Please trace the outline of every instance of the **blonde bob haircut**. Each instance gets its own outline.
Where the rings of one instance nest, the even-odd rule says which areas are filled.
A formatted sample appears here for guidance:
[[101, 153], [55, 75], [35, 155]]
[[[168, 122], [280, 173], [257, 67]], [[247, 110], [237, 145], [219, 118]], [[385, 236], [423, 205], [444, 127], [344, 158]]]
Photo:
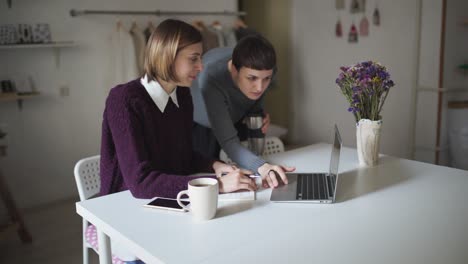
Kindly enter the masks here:
[[174, 64], [175, 63], [175, 59], [179, 51], [188, 46], [202, 41], [202, 37], [199, 31], [189, 24], [182, 21], [171, 19], [167, 19], [159, 24], [150, 37], [146, 46], [145, 53], [144, 69], [149, 80], [155, 80], [159, 79], [166, 82], [177, 82], [179, 81], [176, 76]]

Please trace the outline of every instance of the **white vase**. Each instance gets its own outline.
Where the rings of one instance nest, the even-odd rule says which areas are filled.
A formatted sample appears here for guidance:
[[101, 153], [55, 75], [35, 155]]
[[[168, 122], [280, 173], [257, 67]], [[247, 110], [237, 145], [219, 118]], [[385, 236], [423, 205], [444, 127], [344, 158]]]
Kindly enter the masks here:
[[356, 125], [356, 129], [357, 149], [359, 162], [360, 166], [370, 167], [374, 166], [378, 164], [379, 155], [380, 137], [381, 128], [382, 124], [382, 120], [374, 121], [367, 119], [360, 119]]

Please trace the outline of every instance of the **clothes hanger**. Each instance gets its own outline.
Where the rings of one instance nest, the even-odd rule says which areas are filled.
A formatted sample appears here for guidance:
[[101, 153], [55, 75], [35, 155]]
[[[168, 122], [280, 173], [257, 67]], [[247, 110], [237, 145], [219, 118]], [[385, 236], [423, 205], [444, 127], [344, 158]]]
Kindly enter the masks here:
[[234, 28], [236, 29], [243, 28], [247, 28], [247, 26], [243, 20], [239, 18], [235, 20], [234, 24]]
[[135, 20], [134, 22], [133, 20], [132, 25], [130, 29], [131, 32], [137, 30], [138, 30], [138, 26]]
[[123, 28], [122, 21], [119, 19], [116, 24], [116, 28], [118, 32], [119, 31]]
[[218, 30], [222, 30], [222, 26], [221, 23], [217, 20], [216, 20], [212, 22], [212, 27], [213, 27]]
[[194, 20], [192, 23], [192, 25], [200, 31], [202, 31], [206, 28], [203, 22], [204, 21], [198, 20]]

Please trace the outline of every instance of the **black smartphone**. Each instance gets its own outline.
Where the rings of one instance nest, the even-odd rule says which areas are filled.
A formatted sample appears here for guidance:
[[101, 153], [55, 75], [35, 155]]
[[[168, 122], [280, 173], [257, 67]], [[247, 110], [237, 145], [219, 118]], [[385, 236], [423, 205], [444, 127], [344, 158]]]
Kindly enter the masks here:
[[[144, 205], [146, 207], [162, 209], [177, 211], [182, 212], [183, 212], [187, 211], [178, 204], [176, 199], [162, 198], [156, 198], [150, 202], [149, 203]], [[186, 201], [182, 201], [180, 202], [186, 206], [191, 202]]]

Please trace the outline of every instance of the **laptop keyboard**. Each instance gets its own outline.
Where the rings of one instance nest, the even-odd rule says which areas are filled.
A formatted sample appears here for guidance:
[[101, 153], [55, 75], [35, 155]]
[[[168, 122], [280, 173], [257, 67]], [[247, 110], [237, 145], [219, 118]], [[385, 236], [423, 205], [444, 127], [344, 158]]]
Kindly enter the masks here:
[[[296, 200], [323, 200], [327, 199], [332, 196], [333, 192], [332, 186], [331, 179], [322, 173], [316, 173], [312, 174], [299, 174], [297, 180], [297, 189]], [[326, 181], [328, 181], [329, 188], [327, 190], [327, 185]]]

